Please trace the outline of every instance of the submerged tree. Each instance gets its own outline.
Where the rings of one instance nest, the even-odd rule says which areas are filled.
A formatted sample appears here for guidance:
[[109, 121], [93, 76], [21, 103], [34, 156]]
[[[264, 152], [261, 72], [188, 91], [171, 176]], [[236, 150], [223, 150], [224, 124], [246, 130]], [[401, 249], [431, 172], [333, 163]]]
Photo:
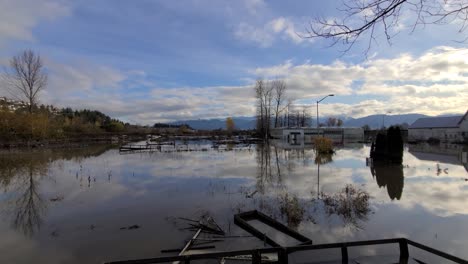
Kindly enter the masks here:
[[10, 68], [5, 70], [4, 74], [2, 76], [8, 90], [17, 100], [28, 102], [28, 110], [31, 114], [36, 104], [37, 106], [39, 92], [45, 88], [47, 84], [47, 75], [44, 69], [43, 62], [40, 56], [36, 54], [31, 50], [25, 50], [20, 54], [13, 57], [10, 61]]
[[273, 91], [272, 87], [268, 85], [268, 83], [261, 79], [256, 81], [255, 88], [255, 92], [257, 104], [257, 118], [256, 122], [257, 132], [259, 136], [267, 140], [270, 134], [271, 122], [271, 109], [273, 97]]
[[[256, 121], [256, 127], [258, 135], [264, 139], [268, 139], [270, 135], [270, 129], [273, 127], [278, 127], [289, 122], [289, 108], [292, 102], [286, 98], [286, 92], [287, 86], [283, 80], [276, 80], [269, 82], [262, 79], [258, 79], [255, 84], [255, 95], [257, 112]], [[288, 112], [282, 121], [282, 113], [287, 112]]]
[[375, 161], [386, 161], [392, 163], [396, 163], [401, 164], [403, 159], [403, 139], [399, 127], [391, 126], [387, 131], [381, 132], [377, 135], [375, 140], [371, 146], [370, 157]]
[[272, 82], [272, 86], [274, 91], [274, 100], [275, 106], [274, 104], [275, 110], [275, 116], [274, 127], [278, 127], [280, 122], [281, 112], [284, 111], [287, 106], [286, 104], [285, 106], [286, 97], [285, 99], [286, 87], [287, 87], [284, 81], [282, 80], [276, 80]]

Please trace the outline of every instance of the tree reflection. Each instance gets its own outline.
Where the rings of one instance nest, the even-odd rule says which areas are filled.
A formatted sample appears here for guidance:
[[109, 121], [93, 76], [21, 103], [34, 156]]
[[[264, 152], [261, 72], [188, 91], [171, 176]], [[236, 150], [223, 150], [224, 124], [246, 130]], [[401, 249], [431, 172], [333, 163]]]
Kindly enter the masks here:
[[40, 184], [43, 180], [49, 177], [48, 170], [51, 163], [60, 159], [64, 160], [75, 159], [80, 160], [87, 157], [100, 155], [110, 147], [97, 146], [95, 147], [79, 149], [71, 151], [65, 149], [59, 150], [46, 150], [22, 152], [20, 151], [0, 154], [0, 186], [8, 194], [6, 199], [1, 203], [2, 211], [12, 219], [12, 226], [27, 236], [31, 236], [40, 229], [47, 206], [47, 201], [41, 193]]
[[320, 165], [326, 164], [332, 162], [333, 160], [333, 154], [331, 153], [318, 153], [315, 158], [315, 164]]
[[34, 167], [30, 166], [27, 174], [23, 178], [18, 195], [15, 205], [14, 212], [14, 219], [13, 224], [14, 228], [19, 230], [28, 236], [32, 236], [38, 229], [39, 231], [42, 221], [42, 216], [44, 213], [46, 205], [39, 192], [39, 185], [41, 174], [37, 174]]
[[[354, 185], [347, 185], [339, 191], [335, 193], [324, 193], [317, 190], [317, 197], [311, 199], [299, 196], [288, 189], [284, 182], [288, 176], [294, 175], [294, 171], [298, 162], [308, 167], [309, 160], [313, 160], [317, 167], [317, 189], [320, 182], [320, 166], [332, 162], [333, 158], [333, 154], [321, 154], [315, 155], [312, 149], [308, 152], [303, 149], [285, 149], [266, 144], [257, 146], [257, 173], [256, 190], [246, 189], [242, 191], [247, 199], [252, 199], [252, 201], [247, 203], [242, 203], [242, 207], [250, 205], [251, 208], [242, 208], [245, 210], [257, 209], [277, 219], [282, 219], [290, 228], [297, 229], [302, 222], [309, 221], [315, 224], [319, 218], [319, 213], [328, 217], [336, 216], [342, 221], [344, 225], [359, 228], [362, 221], [366, 221], [368, 215], [371, 211], [370, 206], [370, 196], [368, 192]], [[332, 224], [328, 220], [325, 224]], [[236, 209], [240, 211], [240, 206]], [[258, 195], [252, 195], [258, 192]]]
[[[263, 144], [259, 144], [256, 149], [257, 153], [256, 160], [257, 158], [257, 171], [256, 178], [257, 182], [256, 186], [258, 193], [264, 194], [266, 186], [282, 188], [283, 186], [282, 178], [285, 170], [289, 172], [293, 170], [293, 165], [289, 164], [288, 160], [290, 155], [283, 150], [279, 149], [275, 146], [268, 143]], [[287, 165], [282, 164], [281, 160], [286, 160]], [[282, 158], [280, 157], [284, 154]]]
[[400, 164], [390, 164], [373, 162], [370, 167], [371, 173], [374, 178], [375, 178], [377, 183], [379, 187], [386, 187], [389, 196], [391, 200], [395, 199], [400, 200], [402, 195], [404, 184], [404, 179], [403, 166]]
[[11, 193], [10, 199], [6, 204], [6, 211], [13, 217], [13, 227], [28, 236], [34, 235], [35, 231], [39, 230], [42, 222], [42, 216], [45, 210], [46, 205], [39, 191], [39, 184], [42, 178], [46, 177], [49, 159], [43, 156], [39, 157], [29, 154], [20, 155], [16, 154], [0, 157], [1, 168], [0, 169], [0, 182], [3, 188]]

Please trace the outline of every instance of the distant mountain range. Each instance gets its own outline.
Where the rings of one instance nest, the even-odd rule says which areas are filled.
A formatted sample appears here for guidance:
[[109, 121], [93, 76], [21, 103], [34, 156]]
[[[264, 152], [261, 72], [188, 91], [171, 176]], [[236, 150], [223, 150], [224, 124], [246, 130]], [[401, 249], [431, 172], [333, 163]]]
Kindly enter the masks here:
[[[393, 125], [403, 124], [405, 123], [410, 125], [419, 118], [428, 117], [427, 115], [417, 114], [405, 114], [401, 115], [372, 115], [360, 118], [344, 117], [340, 117], [344, 122], [344, 126], [349, 127], [361, 127], [367, 125], [371, 128], [381, 128], [383, 124], [387, 127]], [[195, 129], [202, 130], [206, 130], [225, 129], [226, 125], [226, 119], [199, 119], [197, 120], [187, 120], [171, 122], [167, 124], [175, 125], [186, 124]], [[237, 129], [243, 130], [254, 129], [255, 127], [255, 117], [233, 117], [233, 120]], [[325, 122], [328, 117], [320, 118], [320, 123]]]
[[[174, 125], [188, 124], [191, 128], [199, 130], [207, 130], [226, 129], [226, 119], [199, 119], [197, 120], [184, 120], [171, 122], [167, 124]], [[247, 130], [255, 128], [255, 117], [232, 117], [236, 128], [242, 130]]]
[[379, 128], [383, 126], [388, 127], [392, 125], [398, 125], [406, 123], [406, 124], [410, 125], [419, 118], [428, 117], [427, 115], [417, 114], [405, 114], [401, 115], [372, 115], [360, 118], [346, 118], [344, 122], [344, 126], [351, 127], [361, 127], [367, 125], [372, 129]]

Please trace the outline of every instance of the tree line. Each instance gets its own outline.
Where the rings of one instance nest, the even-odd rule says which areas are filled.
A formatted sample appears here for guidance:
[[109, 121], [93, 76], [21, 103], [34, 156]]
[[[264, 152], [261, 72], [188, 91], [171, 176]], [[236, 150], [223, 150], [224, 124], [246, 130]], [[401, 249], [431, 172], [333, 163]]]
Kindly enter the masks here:
[[65, 108], [58, 111], [52, 111], [46, 106], [19, 108], [13, 112], [4, 105], [0, 109], [0, 138], [7, 141], [14, 140], [32, 140], [55, 139], [67, 137], [79, 134], [97, 134], [109, 132], [113, 133], [125, 131], [129, 124], [125, 124], [121, 121], [112, 118], [98, 111], [92, 110], [74, 110], [70, 108]]
[[271, 128], [297, 126], [303, 127], [308, 125], [312, 122], [306, 106], [298, 107], [294, 105], [294, 99], [287, 96], [287, 86], [284, 80], [279, 80], [267, 81], [260, 79], [256, 81], [254, 88], [255, 89], [256, 107], [256, 128], [258, 135], [263, 138], [269, 138]]
[[[263, 138], [267, 138], [270, 136], [271, 128], [286, 127], [305, 127], [312, 126], [314, 123], [313, 119], [309, 111], [310, 105], [295, 105], [293, 101], [296, 101], [287, 94], [287, 86], [285, 80], [280, 80], [266, 81], [262, 79], [258, 79], [255, 84], [256, 114], [256, 130], [259, 137]], [[339, 127], [343, 125], [343, 122], [340, 118], [330, 117], [323, 123], [319, 123], [320, 127], [324, 126], [333, 127]]]
[[70, 108], [59, 109], [52, 106], [39, 105], [39, 94], [47, 87], [47, 74], [41, 57], [31, 50], [26, 50], [21, 53], [13, 57], [9, 62], [9, 67], [4, 69], [0, 77], [2, 88], [8, 92], [13, 100], [5, 99], [0, 102], [0, 140], [15, 140], [48, 139], [65, 137], [75, 134], [94, 134], [108, 132], [120, 132], [125, 130], [129, 125], [108, 116], [98, 111], [85, 109], [83, 110], [74, 110]]

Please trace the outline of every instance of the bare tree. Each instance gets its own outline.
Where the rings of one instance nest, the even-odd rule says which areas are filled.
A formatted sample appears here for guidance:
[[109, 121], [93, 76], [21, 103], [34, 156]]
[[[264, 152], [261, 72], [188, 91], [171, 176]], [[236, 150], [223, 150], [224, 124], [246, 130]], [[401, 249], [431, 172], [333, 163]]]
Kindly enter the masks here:
[[265, 138], [269, 138], [270, 135], [271, 123], [272, 114], [271, 114], [273, 95], [273, 91], [272, 86], [267, 84], [266, 88], [263, 95], [264, 99], [264, 113], [265, 115], [263, 119], [265, 124]]
[[335, 124], [339, 127], [341, 127], [343, 124], [343, 120], [341, 119], [337, 119], [337, 124]]
[[412, 22], [412, 33], [420, 25], [436, 24], [437, 25], [459, 22], [460, 24], [459, 33], [464, 32], [467, 26], [468, 16], [468, 0], [371, 0], [367, 1], [359, 0], [343, 0], [342, 7], [339, 11], [343, 13], [344, 18], [331, 20], [324, 18], [316, 18], [307, 29], [307, 34], [302, 37], [309, 38], [323, 38], [331, 40], [332, 46], [338, 43], [346, 45], [345, 52], [352, 48], [358, 39], [366, 35], [368, 43], [366, 53], [368, 52], [373, 42], [375, 42], [378, 31], [382, 31], [385, 36], [388, 43], [391, 44], [391, 39], [399, 32], [400, 20], [401, 16], [404, 12], [408, 12], [414, 19]]
[[285, 99], [286, 85], [284, 81], [282, 80], [276, 80], [272, 82], [272, 87], [274, 91], [275, 113], [275, 120], [274, 127], [278, 127], [278, 122], [280, 117], [280, 113], [285, 109], [284, 103]]
[[264, 80], [260, 79], [256, 81], [255, 87], [255, 91], [257, 103], [257, 131], [261, 137], [266, 139], [270, 136], [271, 120], [271, 116], [272, 118], [271, 112], [273, 97], [273, 91], [272, 86], [267, 84]]
[[261, 135], [263, 135], [265, 130], [264, 125], [265, 127], [264, 119], [263, 121], [264, 115], [264, 104], [263, 95], [266, 89], [264, 81], [262, 79], [258, 79], [260, 80], [257, 80], [254, 88], [257, 102], [257, 117], [256, 124], [257, 132]]
[[2, 76], [10, 93], [18, 100], [25, 101], [29, 104], [28, 107], [29, 112], [31, 113], [38, 101], [38, 94], [47, 86], [47, 75], [44, 71], [44, 67], [40, 56], [36, 54], [31, 50], [26, 50], [21, 53], [13, 57], [10, 61], [10, 68], [5, 70]]
[[329, 127], [333, 127], [337, 125], [337, 118], [333, 117], [329, 117], [326, 122], [326, 125]]
[[306, 127], [308, 124], [309, 123], [308, 120], [310, 120], [310, 115], [308, 111], [307, 110], [307, 106], [303, 106], [302, 108], [301, 115], [301, 127]]

